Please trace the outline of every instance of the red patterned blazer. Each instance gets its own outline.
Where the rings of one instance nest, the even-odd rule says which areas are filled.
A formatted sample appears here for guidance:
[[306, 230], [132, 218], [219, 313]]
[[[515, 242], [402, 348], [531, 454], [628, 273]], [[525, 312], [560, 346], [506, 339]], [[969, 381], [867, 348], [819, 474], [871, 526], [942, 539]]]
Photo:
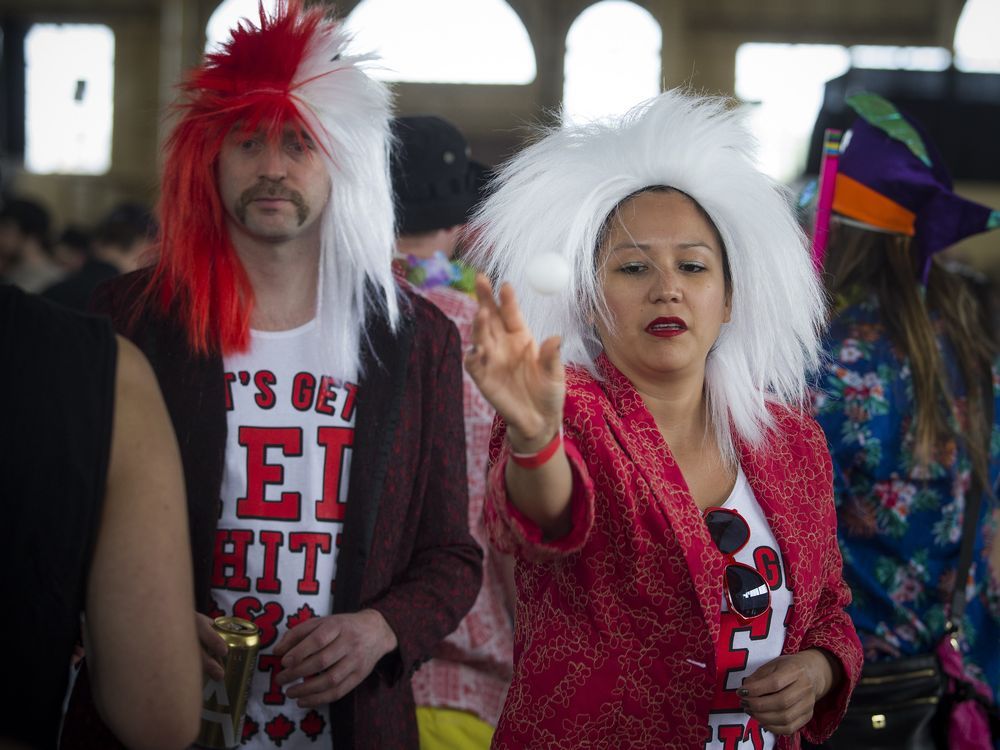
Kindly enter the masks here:
[[[503, 478], [508, 454], [502, 421], [494, 426], [486, 511], [491, 538], [499, 548], [517, 555], [517, 602], [514, 677], [492, 747], [513, 750], [528, 748], [696, 748], [707, 740], [709, 707], [715, 688], [724, 559], [714, 546], [678, 467], [648, 410], [628, 379], [603, 356], [597, 362], [605, 381], [599, 382], [583, 369], [569, 367], [564, 422], [566, 452], [573, 472], [572, 532], [555, 542], [544, 542], [539, 528], [508, 502]], [[838, 724], [861, 669], [862, 651], [844, 606], [850, 601], [837, 542], [830, 459], [822, 431], [808, 415], [774, 407], [775, 430], [760, 451], [739, 443], [740, 463], [782, 551], [793, 602], [787, 625], [784, 654], [819, 646], [841, 662], [846, 679], [817, 705], [813, 717], [800, 733], [813, 742], [824, 740]], [[799, 747], [797, 736], [779, 738], [778, 748]]]

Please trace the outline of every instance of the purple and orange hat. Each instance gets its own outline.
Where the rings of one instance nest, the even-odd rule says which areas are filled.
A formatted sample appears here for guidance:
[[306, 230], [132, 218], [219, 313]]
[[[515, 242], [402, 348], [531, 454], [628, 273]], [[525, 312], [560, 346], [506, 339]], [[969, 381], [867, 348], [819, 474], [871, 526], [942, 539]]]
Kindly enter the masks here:
[[874, 93], [864, 92], [847, 97], [846, 102], [858, 115], [849, 132], [845, 134], [841, 146], [832, 208], [835, 213], [861, 223], [866, 228], [913, 237], [923, 260], [923, 281], [926, 282], [932, 256], [966, 237], [1000, 227], [1000, 212], [954, 194], [952, 179], [936, 147], [919, 124], [902, 113], [889, 101]]

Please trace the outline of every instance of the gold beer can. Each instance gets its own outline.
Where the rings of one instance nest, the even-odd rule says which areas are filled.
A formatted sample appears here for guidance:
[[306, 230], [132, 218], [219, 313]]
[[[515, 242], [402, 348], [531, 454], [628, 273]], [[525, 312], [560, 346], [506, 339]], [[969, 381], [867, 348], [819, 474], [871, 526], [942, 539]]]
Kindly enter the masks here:
[[259, 629], [254, 623], [237, 617], [218, 617], [213, 622], [213, 628], [227, 644], [227, 653], [223, 664], [224, 677], [221, 682], [207, 678], [204, 685], [201, 727], [196, 743], [201, 746], [218, 750], [237, 747], [241, 740], [251, 682], [254, 674], [260, 642]]

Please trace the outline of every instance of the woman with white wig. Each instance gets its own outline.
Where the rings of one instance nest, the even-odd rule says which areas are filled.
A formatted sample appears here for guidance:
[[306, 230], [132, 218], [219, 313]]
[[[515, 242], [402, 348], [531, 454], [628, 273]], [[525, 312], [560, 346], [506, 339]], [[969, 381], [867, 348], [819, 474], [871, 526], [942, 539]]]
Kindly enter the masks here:
[[[840, 721], [863, 660], [856, 635], [844, 608], [851, 596], [841, 576], [829, 455], [823, 434], [803, 409], [807, 371], [817, 365], [823, 298], [784, 191], [753, 167], [751, 138], [726, 102], [669, 91], [639, 106], [617, 122], [554, 130], [505, 165], [472, 230], [480, 235], [473, 257], [501, 287], [498, 302], [485, 275], [477, 280], [480, 307], [466, 367], [496, 411], [486, 515], [495, 545], [517, 555], [515, 674], [494, 741], [494, 748], [790, 748], [827, 737]], [[568, 287], [556, 297], [541, 295], [530, 264], [540, 252], [559, 254], [571, 268]]]

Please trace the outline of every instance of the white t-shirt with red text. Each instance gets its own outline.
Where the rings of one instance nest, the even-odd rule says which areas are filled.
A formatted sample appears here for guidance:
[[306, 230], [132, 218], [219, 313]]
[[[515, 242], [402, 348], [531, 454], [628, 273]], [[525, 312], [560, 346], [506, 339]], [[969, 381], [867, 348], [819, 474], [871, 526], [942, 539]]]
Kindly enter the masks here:
[[214, 552], [212, 594], [218, 614], [233, 615], [256, 622], [261, 632], [261, 646], [251, 690], [243, 736], [248, 747], [289, 749], [331, 746], [328, 708], [303, 710], [273, 681], [281, 667], [272, 650], [287, 630], [312, 617], [330, 615], [337, 556], [346, 504], [355, 422], [357, 385], [339, 380], [322, 367], [317, 320], [298, 328], [279, 332], [252, 331], [252, 345], [247, 353], [224, 357], [228, 431], [219, 520]]
[[781, 552], [743, 471], [740, 468], [734, 489], [723, 507], [737, 511], [746, 521], [750, 530], [749, 542], [734, 556], [735, 561], [755, 568], [768, 584], [771, 592], [771, 611], [744, 624], [729, 609], [728, 603], [723, 595], [720, 637], [716, 646], [718, 670], [716, 690], [709, 716], [711, 738], [705, 745], [705, 750], [772, 750], [776, 738], [742, 710], [738, 693], [742, 680], [763, 665], [779, 656], [783, 648], [787, 623], [792, 604], [792, 593], [788, 586]]

